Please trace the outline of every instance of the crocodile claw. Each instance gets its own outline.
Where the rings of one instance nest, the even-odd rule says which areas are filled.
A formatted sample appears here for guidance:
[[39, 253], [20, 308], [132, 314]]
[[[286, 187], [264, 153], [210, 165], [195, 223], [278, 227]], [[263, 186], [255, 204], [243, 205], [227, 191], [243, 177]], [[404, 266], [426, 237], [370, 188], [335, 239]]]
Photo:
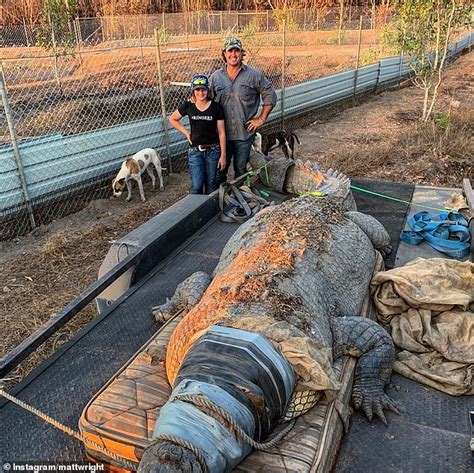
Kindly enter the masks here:
[[353, 387], [352, 399], [355, 409], [362, 409], [362, 410], [370, 422], [374, 414], [377, 415], [384, 424], [388, 425], [387, 421], [384, 414], [384, 410], [390, 410], [398, 415], [400, 414], [398, 404], [385, 394], [383, 387], [378, 381], [370, 385], [367, 383], [358, 383], [357, 380]]
[[171, 314], [169, 309], [171, 305], [171, 302], [169, 298], [166, 298], [166, 302], [163, 304], [159, 306], [152, 307], [152, 314], [155, 318], [155, 320], [159, 323], [164, 323], [173, 315]]

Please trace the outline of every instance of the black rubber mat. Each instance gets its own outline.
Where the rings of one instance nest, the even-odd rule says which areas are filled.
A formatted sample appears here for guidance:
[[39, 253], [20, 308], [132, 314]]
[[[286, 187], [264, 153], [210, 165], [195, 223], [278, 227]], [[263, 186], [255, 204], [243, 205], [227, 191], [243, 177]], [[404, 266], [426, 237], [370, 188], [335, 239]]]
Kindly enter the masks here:
[[[151, 307], [161, 303], [174, 292], [175, 287], [185, 278], [197, 270], [212, 271], [225, 244], [237, 227], [233, 224], [225, 224], [215, 219], [211, 225], [205, 228], [152, 274], [149, 279], [135, 290], [127, 292], [122, 300], [108, 316], [94, 321], [95, 325], [90, 324], [58, 353], [39, 368], [44, 372], [35, 371], [14, 390], [16, 396], [70, 427], [76, 429], [81, 412], [89, 400], [101, 387], [159, 328], [150, 312]], [[84, 460], [81, 443], [45, 423], [12, 403], [8, 404], [1, 409], [2, 436], [0, 450], [4, 461], [67, 462]]]
[[449, 472], [456, 473], [474, 471], [474, 460], [469, 448], [470, 430], [468, 412], [474, 405], [474, 396], [452, 397], [395, 374], [391, 379], [393, 387], [387, 390], [388, 394], [400, 404], [403, 410], [400, 416], [389, 412], [387, 419], [389, 423], [388, 427], [378, 420], [370, 422], [358, 411], [351, 418], [349, 431], [343, 439], [335, 469], [335, 473], [370, 473], [374, 472], [400, 473], [418, 473]]
[[[395, 264], [395, 259], [399, 242], [399, 236], [405, 225], [405, 219], [409, 208], [409, 204], [402, 203], [387, 199], [365, 192], [353, 189], [353, 194], [360, 212], [370, 214], [382, 223], [390, 235], [391, 241], [392, 251], [385, 261], [386, 268], [393, 268]], [[352, 179], [352, 185], [375, 193], [382, 194], [408, 202], [411, 202], [412, 196], [415, 188], [414, 184], [398, 183], [387, 181], [378, 181], [362, 179]]]

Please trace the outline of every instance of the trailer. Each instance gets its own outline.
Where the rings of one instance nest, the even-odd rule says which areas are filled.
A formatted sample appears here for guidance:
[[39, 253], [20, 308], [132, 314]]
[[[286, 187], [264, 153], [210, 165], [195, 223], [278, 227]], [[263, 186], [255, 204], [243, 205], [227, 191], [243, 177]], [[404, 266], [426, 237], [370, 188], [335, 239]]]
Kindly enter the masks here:
[[[3, 377], [62, 324], [95, 299], [98, 311], [98, 316], [10, 391], [11, 395], [36, 408], [73, 430], [77, 430], [80, 417], [86, 405], [110, 380], [116, 378], [152, 337], [169, 330], [169, 326], [160, 328], [152, 316], [151, 307], [161, 304], [172, 295], [178, 283], [197, 270], [211, 273], [226, 242], [238, 225], [220, 222], [217, 195], [203, 196], [190, 195], [113, 244], [102, 266], [98, 280], [45, 326], [2, 360], [0, 370]], [[474, 406], [472, 396], [452, 397], [393, 373], [388, 394], [403, 406], [401, 416], [390, 415], [388, 427], [380, 422], [369, 423], [359, 412], [351, 415], [349, 405], [353, 368], [344, 360], [340, 372], [348, 386], [338, 404], [334, 402], [313, 409], [321, 409], [310, 427], [314, 441], [300, 434], [288, 435], [287, 446], [275, 446], [273, 451], [252, 453], [236, 471], [300, 471], [373, 472], [380, 471], [453, 472], [472, 471], [473, 461], [469, 445], [470, 437], [469, 412]], [[86, 450], [82, 442], [49, 425], [12, 401], [1, 399], [2, 435], [2, 464], [5, 471], [44, 465], [84, 465], [91, 459], [100, 462], [106, 459]], [[352, 191], [359, 210], [377, 218], [390, 234], [393, 251], [386, 261], [388, 267], [400, 266], [417, 256], [430, 257], [441, 255], [427, 245], [413, 247], [399, 240], [408, 216], [417, 212], [424, 206], [439, 208], [454, 190], [390, 182], [354, 179], [352, 184], [360, 189]], [[469, 181], [465, 180], [464, 190], [473, 212], [473, 196]], [[107, 459], [108, 468], [124, 468], [120, 463]], [[286, 197], [272, 192], [270, 198], [278, 201]], [[367, 314], [372, 310], [367, 303]], [[474, 230], [471, 218], [471, 235]]]

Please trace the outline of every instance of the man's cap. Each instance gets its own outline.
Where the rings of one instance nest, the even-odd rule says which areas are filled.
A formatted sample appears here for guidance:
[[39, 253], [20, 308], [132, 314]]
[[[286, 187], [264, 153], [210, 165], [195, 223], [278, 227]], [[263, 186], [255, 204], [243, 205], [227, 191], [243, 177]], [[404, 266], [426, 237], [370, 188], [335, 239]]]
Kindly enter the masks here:
[[242, 45], [241, 40], [235, 37], [227, 37], [224, 41], [224, 51], [228, 51], [232, 49], [236, 49], [243, 50]]
[[203, 74], [196, 74], [192, 77], [191, 82], [191, 90], [193, 91], [197, 89], [202, 89], [209, 90], [209, 80], [207, 76]]

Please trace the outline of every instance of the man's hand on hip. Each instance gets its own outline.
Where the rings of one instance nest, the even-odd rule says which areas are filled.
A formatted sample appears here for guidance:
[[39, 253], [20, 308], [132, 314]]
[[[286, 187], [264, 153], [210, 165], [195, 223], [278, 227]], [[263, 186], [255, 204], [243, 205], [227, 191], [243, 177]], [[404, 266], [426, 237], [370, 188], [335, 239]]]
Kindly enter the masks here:
[[261, 117], [257, 117], [259, 118], [254, 118], [246, 122], [247, 127], [247, 131], [252, 132], [254, 132], [255, 131], [265, 123], [265, 120]]

